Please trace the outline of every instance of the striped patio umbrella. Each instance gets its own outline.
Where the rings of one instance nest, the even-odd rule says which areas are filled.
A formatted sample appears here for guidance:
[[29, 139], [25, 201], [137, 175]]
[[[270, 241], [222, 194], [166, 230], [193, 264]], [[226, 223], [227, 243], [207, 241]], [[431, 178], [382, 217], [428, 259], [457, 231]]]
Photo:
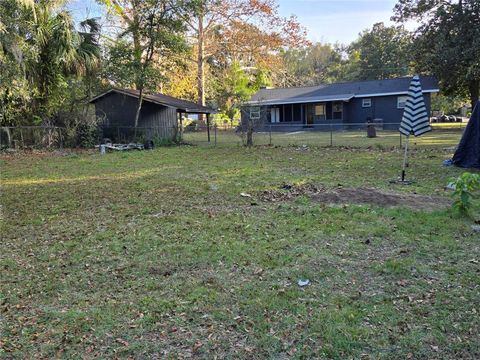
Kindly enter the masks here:
[[429, 119], [423, 96], [419, 76], [414, 76], [410, 84], [410, 85], [406, 102], [402, 119], [399, 130], [403, 135], [408, 136], [412, 134], [417, 137], [431, 130]]
[[401, 179], [401, 183], [406, 183], [405, 178], [405, 174], [407, 162], [408, 141], [410, 136], [412, 134], [416, 137], [432, 130], [430, 125], [429, 118], [425, 104], [423, 95], [419, 76], [415, 75], [411, 81], [409, 88], [406, 102], [402, 119], [401, 121], [399, 130], [401, 134], [405, 135], [407, 138], [405, 149]]

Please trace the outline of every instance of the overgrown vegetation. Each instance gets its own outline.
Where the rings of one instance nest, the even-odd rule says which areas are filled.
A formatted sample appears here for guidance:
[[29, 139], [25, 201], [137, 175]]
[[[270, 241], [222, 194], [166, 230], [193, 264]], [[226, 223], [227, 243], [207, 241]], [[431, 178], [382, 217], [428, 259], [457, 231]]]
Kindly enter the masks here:
[[[12, 155], [1, 162], [2, 204], [0, 255], [0, 357], [126, 358], [131, 357], [162, 358], [194, 357], [199, 358], [381, 358], [475, 358], [480, 353], [478, 305], [478, 233], [471, 233], [471, 221], [449, 209], [450, 195], [443, 189], [448, 178], [461, 176], [460, 168], [441, 168], [441, 161], [448, 156], [442, 145], [434, 147], [412, 146], [410, 171], [417, 181], [412, 187], [393, 187], [386, 180], [397, 177], [402, 152], [352, 148], [282, 147], [170, 147], [149, 151], [100, 155], [96, 153], [28, 156]], [[318, 201], [307, 193], [289, 198], [290, 185], [314, 184], [329, 189], [368, 187], [433, 196], [441, 200], [431, 212], [410, 208], [381, 206], [365, 203]], [[262, 201], [264, 192], [286, 194], [278, 201]], [[299, 289], [298, 279], [309, 279], [312, 285]]]
[[480, 175], [466, 172], [455, 179], [451, 179], [450, 183], [454, 188], [453, 196], [454, 198], [454, 208], [466, 214], [472, 209], [473, 205], [473, 200], [476, 194], [480, 188]]
[[[358, 39], [349, 44], [311, 43], [305, 30], [294, 16], [287, 18], [281, 16], [275, 0], [252, 1], [248, 0], [167, 0], [125, 1], [107, 0], [97, 1], [100, 7], [99, 18], [80, 19], [72, 15], [72, 3], [67, 0], [5, 0], [0, 3], [0, 126], [36, 125], [65, 127], [67, 135], [83, 131], [98, 120], [86, 107], [87, 99], [111, 86], [134, 88], [143, 92], [160, 92], [205, 104], [222, 110], [217, 120], [237, 124], [239, 116], [239, 106], [261, 86], [301, 86], [344, 81], [382, 79], [419, 73], [436, 75], [441, 81], [441, 87], [448, 96], [436, 99], [433, 110], [455, 110], [478, 97], [480, 82], [478, 32], [480, 20], [480, 6], [476, 0], [444, 2], [433, 1], [399, 0], [393, 12], [397, 24], [393, 26], [377, 23], [359, 34]], [[403, 22], [423, 17], [428, 20], [412, 33], [403, 28]], [[83, 145], [90, 144], [72, 135], [68, 143]], [[100, 23], [107, 25], [102, 30]]]

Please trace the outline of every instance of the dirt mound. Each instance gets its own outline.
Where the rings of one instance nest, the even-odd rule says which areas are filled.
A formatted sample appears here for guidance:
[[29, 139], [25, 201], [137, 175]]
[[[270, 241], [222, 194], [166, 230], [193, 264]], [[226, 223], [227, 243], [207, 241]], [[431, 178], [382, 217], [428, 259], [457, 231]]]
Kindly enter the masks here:
[[433, 210], [446, 207], [450, 204], [449, 199], [444, 197], [420, 195], [416, 194], [362, 187], [358, 188], [339, 187], [332, 189], [328, 189], [322, 186], [310, 184], [298, 185], [283, 184], [278, 190], [272, 190], [264, 191], [259, 194], [259, 199], [266, 202], [281, 202], [290, 200], [302, 196], [306, 196], [314, 202], [329, 204], [367, 204], [385, 207], [406, 207], [421, 210]]

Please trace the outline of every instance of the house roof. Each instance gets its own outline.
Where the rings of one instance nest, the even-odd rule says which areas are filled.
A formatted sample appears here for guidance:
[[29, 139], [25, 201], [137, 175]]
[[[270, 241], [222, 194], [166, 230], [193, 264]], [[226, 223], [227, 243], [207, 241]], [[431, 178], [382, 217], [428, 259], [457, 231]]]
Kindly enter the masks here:
[[[382, 80], [361, 81], [327, 84], [315, 86], [268, 89], [262, 89], [253, 95], [251, 99], [248, 103], [253, 104], [269, 105], [313, 102], [326, 101], [347, 101], [353, 98], [372, 97], [407, 94], [411, 77]], [[421, 76], [422, 91], [425, 93], [438, 92], [439, 90], [437, 80], [431, 76]]]
[[[144, 93], [143, 97], [143, 101], [144, 101], [164, 106], [171, 107], [186, 113], [192, 113], [209, 114], [217, 112], [209, 107], [202, 106], [193, 102], [169, 96], [159, 93], [152, 94], [148, 94]], [[114, 92], [133, 97], [138, 99], [139, 95], [139, 90], [113, 88], [96, 96], [89, 100], [90, 103], [94, 103], [101, 98], [110, 94]]]

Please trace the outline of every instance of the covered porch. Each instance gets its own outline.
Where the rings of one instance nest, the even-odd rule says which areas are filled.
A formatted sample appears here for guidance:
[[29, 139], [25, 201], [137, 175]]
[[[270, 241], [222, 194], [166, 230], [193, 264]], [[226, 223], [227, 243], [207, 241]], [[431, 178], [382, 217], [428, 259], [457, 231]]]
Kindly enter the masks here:
[[270, 105], [266, 106], [266, 123], [278, 126], [285, 125], [300, 125], [304, 127], [313, 127], [316, 125], [321, 125], [337, 123], [342, 123], [345, 119], [345, 110], [347, 103], [343, 101], [332, 101], [328, 102], [308, 103], [299, 103]]
[[347, 117], [349, 101], [353, 99], [353, 95], [349, 94], [339, 95], [315, 97], [306, 97], [299, 99], [270, 100], [261, 104], [264, 121], [263, 124], [269, 126], [272, 130], [285, 131], [291, 129], [295, 131], [309, 129], [316, 130], [329, 129], [333, 126], [341, 127], [344, 122], [348, 121]]

